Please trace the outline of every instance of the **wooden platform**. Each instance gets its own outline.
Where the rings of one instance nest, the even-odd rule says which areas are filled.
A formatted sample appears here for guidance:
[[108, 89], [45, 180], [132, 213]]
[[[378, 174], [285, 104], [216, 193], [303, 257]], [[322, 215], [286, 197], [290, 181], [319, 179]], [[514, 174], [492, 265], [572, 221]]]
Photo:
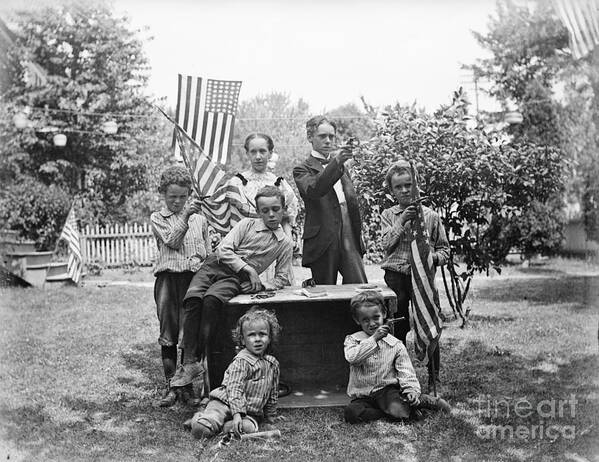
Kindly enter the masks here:
[[[326, 290], [326, 296], [315, 298], [309, 298], [301, 294], [301, 288], [297, 287], [286, 288], [278, 291], [274, 297], [264, 299], [254, 298], [250, 295], [239, 295], [229, 302], [221, 327], [210, 350], [209, 365], [211, 384], [220, 384], [225, 369], [232, 359], [235, 353], [230, 334], [240, 316], [252, 306], [257, 305], [274, 310], [283, 329], [279, 343], [274, 348], [274, 354], [281, 364], [281, 382], [291, 387], [291, 394], [281, 399], [281, 407], [336, 406], [347, 404], [346, 389], [349, 369], [343, 354], [343, 344], [345, 336], [359, 329], [350, 316], [349, 301], [358, 291], [359, 284], [352, 285], [318, 286]], [[396, 310], [396, 299], [393, 291], [384, 285], [378, 287], [392, 312]]]

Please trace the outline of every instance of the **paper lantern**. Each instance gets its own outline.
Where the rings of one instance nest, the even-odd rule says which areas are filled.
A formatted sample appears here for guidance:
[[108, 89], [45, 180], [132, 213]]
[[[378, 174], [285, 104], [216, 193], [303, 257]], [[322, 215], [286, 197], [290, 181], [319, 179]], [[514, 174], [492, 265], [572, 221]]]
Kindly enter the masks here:
[[111, 121], [107, 121], [102, 124], [102, 131], [107, 134], [112, 135], [112, 134], [116, 134], [118, 130], [118, 126], [116, 122], [113, 120], [109, 120]]
[[505, 115], [505, 122], [509, 123], [510, 124], [518, 124], [522, 123], [523, 119], [523, 117], [521, 113], [516, 111], [511, 111], [513, 112], [507, 112]]
[[53, 136], [53, 144], [57, 147], [62, 147], [66, 146], [67, 140], [67, 136], [61, 133], [59, 133]]
[[19, 129], [23, 129], [27, 127], [29, 122], [29, 121], [24, 113], [20, 112], [16, 114], [15, 114], [13, 118], [13, 122], [16, 128]]

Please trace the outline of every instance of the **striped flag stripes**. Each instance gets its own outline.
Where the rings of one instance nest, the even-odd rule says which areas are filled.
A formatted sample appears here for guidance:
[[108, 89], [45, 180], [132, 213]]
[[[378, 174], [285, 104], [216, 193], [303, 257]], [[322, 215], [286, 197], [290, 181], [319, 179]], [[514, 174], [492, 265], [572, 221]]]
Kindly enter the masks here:
[[194, 189], [201, 199], [201, 211], [215, 231], [223, 236], [227, 234], [230, 230], [242, 217], [236, 208], [230, 203], [231, 199], [241, 202], [241, 194], [240, 189], [224, 181], [226, 173], [217, 165], [200, 152], [198, 147], [191, 141], [190, 143], [195, 149], [197, 156], [190, 156], [185, 146], [184, 135], [175, 123], [176, 138], [184, 162], [190, 172]]
[[185, 137], [189, 140], [178, 126], [175, 126], [176, 141], [185, 164], [189, 170], [191, 175], [195, 190], [199, 197], [202, 198], [213, 195], [217, 189], [224, 181], [226, 174], [224, 170], [218, 165], [210, 160], [207, 156], [202, 153], [201, 149], [190, 140], [191, 152], [187, 151]]
[[83, 264], [80, 243], [80, 235], [75, 215], [74, 206], [72, 206], [70, 210], [58, 241], [63, 240], [67, 242], [69, 250], [69, 255], [67, 271], [69, 276], [75, 283], [79, 283], [81, 277]]
[[[215, 80], [178, 74], [178, 90], [175, 120], [190, 138], [194, 140], [207, 157], [217, 164], [225, 165], [229, 158], [229, 152], [233, 137], [235, 114], [242, 81]], [[176, 157], [179, 153], [174, 135], [173, 142]]]
[[233, 227], [236, 224], [243, 218], [235, 206], [231, 205], [230, 200], [235, 198], [241, 203], [241, 194], [238, 188], [227, 183], [213, 194], [212, 196], [203, 200], [201, 206], [202, 211], [212, 228], [222, 236], [226, 235]]
[[417, 215], [416, 219], [412, 220], [411, 231], [410, 259], [412, 288], [412, 302], [410, 306], [410, 326], [414, 334], [415, 352], [418, 359], [422, 361], [426, 358], [430, 358], [437, 346], [442, 330], [442, 321], [439, 315], [440, 311], [439, 297], [435, 285], [435, 271], [430, 250], [430, 236], [426, 228], [417, 180], [416, 170], [410, 161], [412, 180], [411, 196], [413, 201], [416, 201]]
[[599, 43], [599, 0], [554, 0], [555, 9], [557, 14], [566, 27], [569, 33], [571, 51], [574, 58], [579, 59], [592, 52]]

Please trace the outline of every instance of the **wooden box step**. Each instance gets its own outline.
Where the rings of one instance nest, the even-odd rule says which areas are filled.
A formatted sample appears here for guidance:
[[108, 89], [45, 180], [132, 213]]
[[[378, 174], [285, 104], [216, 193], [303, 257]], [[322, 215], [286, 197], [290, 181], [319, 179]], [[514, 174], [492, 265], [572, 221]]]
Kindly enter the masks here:
[[40, 265], [44, 265], [48, 266], [51, 262], [52, 256], [55, 253], [51, 251], [45, 251], [41, 252], [6, 252], [6, 258], [16, 260], [26, 258], [26, 266]]
[[46, 276], [46, 282], [51, 283], [68, 282], [72, 282], [72, 280], [68, 274], [69, 273], [60, 273], [62, 274], [58, 274], [50, 276]]
[[34, 265], [34, 267], [30, 267], [28, 266], [22, 277], [24, 279], [31, 284], [36, 287], [43, 287], [46, 280], [47, 270], [47, 265]]
[[48, 267], [47, 279], [49, 280], [49, 278], [56, 276], [61, 276], [66, 274], [68, 278], [68, 262], [52, 262]]

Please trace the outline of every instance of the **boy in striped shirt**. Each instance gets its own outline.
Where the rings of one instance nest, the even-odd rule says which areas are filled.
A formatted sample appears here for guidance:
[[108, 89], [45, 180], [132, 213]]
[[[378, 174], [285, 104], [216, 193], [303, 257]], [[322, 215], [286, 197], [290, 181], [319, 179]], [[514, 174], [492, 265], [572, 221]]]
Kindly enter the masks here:
[[150, 219], [158, 250], [154, 270], [155, 277], [154, 294], [160, 329], [158, 342], [161, 346], [161, 353], [166, 383], [166, 389], [159, 403], [163, 408], [175, 403], [177, 395], [170, 385], [171, 380], [177, 368], [177, 345], [182, 336], [183, 300], [193, 276], [211, 251], [211, 245], [206, 220], [200, 213], [200, 200], [188, 201], [192, 186], [189, 172], [184, 167], [174, 166], [167, 169], [162, 173], [158, 190], [163, 195], [164, 205], [160, 211], [152, 213]]
[[214, 436], [222, 431], [226, 433], [233, 432], [237, 437], [244, 433], [253, 433], [258, 431], [259, 423], [274, 424], [278, 397], [279, 375], [279, 364], [276, 358], [269, 354], [272, 343], [277, 341], [281, 329], [274, 312], [253, 307], [238, 320], [233, 336], [237, 344], [242, 348], [227, 368], [221, 386], [210, 392], [210, 400], [205, 409], [195, 414], [191, 420], [192, 435], [197, 438]]
[[420, 385], [404, 344], [390, 333], [390, 326], [384, 323], [387, 313], [387, 309], [381, 294], [376, 291], [365, 291], [353, 297], [350, 302], [352, 318], [362, 329], [354, 334], [346, 336], [344, 344], [344, 355], [350, 366], [350, 372], [347, 393], [352, 400], [344, 412], [345, 420], [350, 423], [368, 422], [385, 417], [402, 420], [421, 418], [420, 409], [441, 410], [448, 413], [452, 410], [446, 401], [421, 393]]

